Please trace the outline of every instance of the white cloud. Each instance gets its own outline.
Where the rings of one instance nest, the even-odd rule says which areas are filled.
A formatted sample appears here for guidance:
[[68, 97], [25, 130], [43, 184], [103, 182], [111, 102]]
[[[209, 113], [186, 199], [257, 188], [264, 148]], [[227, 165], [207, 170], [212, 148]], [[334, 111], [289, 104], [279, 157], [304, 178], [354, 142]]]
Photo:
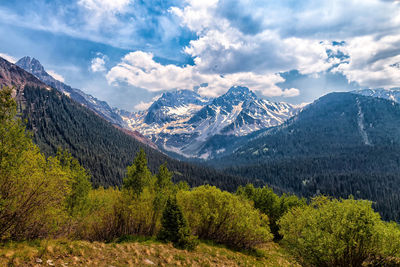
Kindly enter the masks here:
[[13, 57], [9, 55], [4, 53], [0, 53], [0, 57], [1, 57], [12, 63], [15, 63], [17, 61], [16, 58]]
[[[365, 1], [357, 0], [320, 1], [316, 0], [301, 1], [294, 5], [288, 0], [264, 2], [261, 4], [245, 0], [232, 1], [226, 0], [201, 2], [194, 0], [187, 0], [187, 5], [183, 8], [171, 8], [170, 12], [180, 18], [182, 25], [196, 32], [198, 38], [191, 41], [184, 51], [193, 57], [196, 65], [202, 72], [227, 74], [240, 72], [265, 73], [274, 73], [297, 69], [303, 74], [319, 73], [328, 70], [341, 63], [341, 59], [329, 56], [325, 50], [329, 49], [334, 52], [339, 50], [352, 59], [349, 65], [343, 64], [335, 71], [341, 71], [352, 81], [357, 81], [363, 85], [386, 86], [399, 84], [399, 68], [390, 67], [399, 62], [397, 56], [400, 52], [393, 49], [399, 47], [400, 9], [399, 2], [372, 0]], [[384, 53], [391, 47], [392, 56], [375, 60], [375, 54]], [[349, 46], [339, 47], [330, 44], [332, 40], [344, 40]]]
[[388, 35], [383, 37], [371, 36], [365, 36], [352, 39], [348, 43], [344, 48], [349, 53], [350, 57], [349, 63], [345, 64], [340, 64], [334, 71], [342, 72], [346, 76], [348, 80], [358, 82], [361, 86], [368, 87], [382, 87], [386, 88], [395, 87], [399, 87], [400, 83], [400, 69], [398, 65], [400, 62], [400, 33], [395, 35]]
[[[311, 39], [296, 37], [297, 36], [281, 37], [279, 30], [267, 28], [261, 30], [255, 34], [249, 34], [234, 25], [234, 21], [227, 18], [222, 15], [219, 10], [218, 1], [209, 1], [201, 4], [193, 0], [188, 2], [187, 6], [183, 8], [171, 8], [170, 11], [181, 19], [182, 25], [187, 27], [197, 33], [198, 38], [191, 41], [184, 51], [188, 54], [193, 57], [196, 64], [201, 71], [224, 74], [228, 73], [247, 72], [266, 73], [264, 72], [274, 73], [293, 69], [297, 69], [306, 74], [314, 72], [324, 71], [330, 68], [334, 64], [328, 60], [324, 45], [320, 43], [320, 39]], [[266, 15], [258, 17], [269, 17]]]
[[[285, 80], [275, 73], [296, 69], [301, 73], [314, 75], [330, 70], [341, 72], [351, 81], [356, 81], [362, 85], [372, 87], [379, 86], [388, 87], [400, 84], [400, 43], [400, 5], [394, 2], [374, 0], [346, 0], [328, 1], [312, 0], [300, 1], [295, 5], [289, 0], [263, 2], [243, 0], [232, 1], [228, 0], [185, 0], [185, 7], [171, 7], [168, 12], [179, 19], [181, 26], [189, 29], [197, 35], [182, 51], [194, 59], [194, 66], [162, 65], [154, 60], [152, 53], [138, 51], [129, 53], [105, 75], [109, 83], [123, 82], [155, 92], [176, 89], [190, 89], [201, 84], [207, 83], [208, 87], [199, 87], [199, 93], [208, 96], [216, 96], [222, 94], [232, 85], [243, 85], [266, 96], [296, 97], [301, 93], [298, 88], [281, 89], [276, 84]], [[343, 46], [332, 45], [332, 40], [345, 41]], [[344, 56], [332, 56], [332, 53]]]
[[198, 92], [203, 95], [208, 96], [217, 96], [227, 91], [231, 86], [238, 85], [246, 86], [267, 96], [280, 96], [285, 94], [280, 88], [276, 86], [276, 83], [285, 81], [280, 75], [274, 74], [258, 74], [250, 72], [241, 72], [223, 75], [211, 73], [204, 73], [200, 71], [198, 67], [189, 65], [181, 67], [174, 65], [163, 65], [154, 61], [153, 54], [140, 51], [136, 51], [126, 55], [118, 65], [114, 67], [107, 73], [106, 78], [110, 84], [121, 82], [125, 82], [136, 87], [140, 87], [152, 92], [177, 89], [191, 89], [202, 84], [208, 84], [208, 87], [200, 87]]
[[92, 72], [102, 72], [106, 71], [105, 63], [106, 64], [107, 57], [101, 54], [102, 53], [97, 53], [98, 57], [96, 57], [91, 60], [91, 64], [90, 69]]
[[65, 80], [63, 76], [59, 74], [52, 70], [46, 70], [47, 73], [57, 80], [61, 82], [64, 82]]
[[283, 90], [282, 96], [283, 95], [285, 97], [294, 97], [299, 95], [300, 94], [300, 90], [296, 88], [289, 88], [291, 89], [287, 89]]
[[123, 10], [128, 6], [131, 1], [132, 0], [79, 0], [77, 4], [81, 5], [89, 10], [102, 13], [113, 12], [117, 12], [121, 13], [125, 11]]

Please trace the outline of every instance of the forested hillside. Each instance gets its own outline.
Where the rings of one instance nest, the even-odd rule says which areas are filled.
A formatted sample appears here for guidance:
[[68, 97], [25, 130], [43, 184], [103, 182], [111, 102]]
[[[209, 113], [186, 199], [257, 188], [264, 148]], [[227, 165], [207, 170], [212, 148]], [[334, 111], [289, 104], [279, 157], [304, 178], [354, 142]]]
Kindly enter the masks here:
[[46, 155], [54, 155], [58, 147], [69, 150], [93, 176], [93, 182], [95, 186], [121, 185], [125, 169], [132, 161], [139, 149], [143, 148], [148, 156], [150, 169], [153, 173], [162, 163], [167, 162], [169, 167], [174, 173], [175, 181], [183, 180], [194, 186], [208, 183], [216, 185], [222, 188], [233, 190], [240, 184], [245, 184], [248, 180], [217, 172], [209, 168], [194, 165], [172, 159], [161, 153], [139, 142], [132, 137], [119, 130], [93, 112], [75, 102], [66, 96], [54, 90], [48, 90], [40, 88], [27, 86], [24, 90], [25, 107], [23, 109], [23, 117], [27, 119], [27, 125], [34, 135], [34, 140]]
[[174, 181], [183, 180], [194, 186], [209, 183], [233, 191], [238, 185], [247, 183], [251, 180], [217, 172], [212, 169], [191, 164], [172, 159], [164, 154], [141, 143], [131, 136], [116, 128], [92, 111], [56, 90], [52, 89], [24, 70], [0, 58], [0, 86], [10, 85], [15, 87], [14, 93], [18, 103], [20, 113], [27, 122], [27, 127], [33, 134], [33, 140], [47, 156], [55, 155], [58, 148], [69, 150], [92, 175], [92, 181], [95, 186], [110, 186], [121, 185], [126, 168], [133, 160], [134, 156], [140, 148], [144, 149], [149, 159], [149, 168], [153, 173], [162, 163], [167, 162], [168, 166], [174, 173]]
[[266, 131], [256, 138], [216, 165], [230, 165], [225, 171], [248, 177], [261, 179], [269, 184], [277, 186], [301, 196], [311, 197], [320, 194], [325, 194], [337, 197], [347, 197], [351, 194], [355, 197], [376, 201], [375, 207], [379, 210], [385, 219], [400, 220], [400, 178], [398, 174], [400, 170], [400, 105], [389, 100], [361, 96], [349, 93], [332, 93], [321, 98], [304, 109], [300, 114], [281, 126]]

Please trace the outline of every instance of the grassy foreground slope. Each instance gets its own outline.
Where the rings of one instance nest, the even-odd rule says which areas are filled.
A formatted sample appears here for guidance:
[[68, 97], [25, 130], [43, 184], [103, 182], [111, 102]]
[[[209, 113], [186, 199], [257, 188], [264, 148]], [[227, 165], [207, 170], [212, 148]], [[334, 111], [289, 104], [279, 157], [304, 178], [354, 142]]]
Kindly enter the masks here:
[[10, 243], [3, 244], [0, 248], [0, 266], [50, 266], [93, 266], [187, 266], [300, 266], [289, 257], [283, 249], [273, 242], [265, 244], [254, 252], [242, 252], [234, 251], [218, 245], [213, 245], [202, 243], [193, 251], [180, 250], [175, 248], [170, 244], [163, 244], [150, 240], [150, 241], [115, 243], [107, 243], [79, 241], [57, 240], [43, 240], [39, 241]]

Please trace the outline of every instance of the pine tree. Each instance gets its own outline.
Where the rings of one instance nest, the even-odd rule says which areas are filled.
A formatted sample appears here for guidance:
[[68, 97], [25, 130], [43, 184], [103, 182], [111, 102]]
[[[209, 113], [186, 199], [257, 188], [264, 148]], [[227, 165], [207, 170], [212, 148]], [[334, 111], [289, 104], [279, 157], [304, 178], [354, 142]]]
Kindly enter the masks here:
[[176, 198], [169, 198], [167, 201], [166, 206], [163, 213], [162, 222], [162, 228], [158, 235], [158, 239], [166, 242], [171, 241], [175, 247], [183, 249], [193, 250], [197, 245], [197, 239], [190, 234], [190, 230], [188, 226], [185, 218], [181, 209], [177, 203]]
[[172, 181], [172, 173], [168, 170], [166, 162], [159, 167], [159, 171], [156, 176], [156, 190], [160, 190], [160, 191], [167, 188], [171, 188], [173, 184]]
[[151, 177], [151, 173], [149, 169], [148, 170], [146, 155], [143, 149], [140, 150], [135, 158], [134, 163], [130, 166], [128, 166], [127, 170], [127, 174], [124, 180], [124, 184], [123, 185], [125, 189], [132, 191], [137, 198], [142, 192], [144, 187], [150, 183]]

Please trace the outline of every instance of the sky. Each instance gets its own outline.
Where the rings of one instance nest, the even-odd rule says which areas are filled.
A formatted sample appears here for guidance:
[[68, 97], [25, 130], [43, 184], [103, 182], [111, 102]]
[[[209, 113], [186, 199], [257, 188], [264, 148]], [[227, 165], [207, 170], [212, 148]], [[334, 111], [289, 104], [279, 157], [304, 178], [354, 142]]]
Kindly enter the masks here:
[[24, 56], [36, 57], [51, 75], [67, 84], [108, 102], [112, 106], [132, 111], [144, 109], [165, 91], [180, 89], [196, 90], [202, 96], [213, 97], [221, 95], [234, 85], [247, 86], [263, 98], [297, 104], [310, 102], [327, 93], [334, 91], [347, 91], [362, 88], [391, 88], [400, 86], [400, 1], [394, 0], [281, 0], [277, 1], [267, 0], [157, 0], [0, 0], [0, 55], [12, 62]]

